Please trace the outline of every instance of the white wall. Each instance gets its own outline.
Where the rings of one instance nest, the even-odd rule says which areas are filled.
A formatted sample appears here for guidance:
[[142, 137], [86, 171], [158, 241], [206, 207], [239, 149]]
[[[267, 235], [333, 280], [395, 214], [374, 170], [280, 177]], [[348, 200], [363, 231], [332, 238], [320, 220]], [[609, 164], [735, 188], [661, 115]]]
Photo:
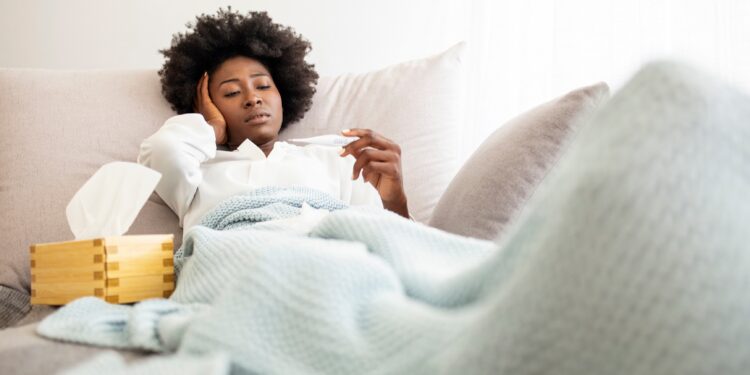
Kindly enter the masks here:
[[462, 39], [464, 19], [461, 15], [465, 6], [460, 1], [428, 0], [401, 1], [397, 0], [365, 1], [330, 0], [320, 1], [300, 1], [270, 0], [236, 1], [191, 0], [179, 1], [155, 0], [28, 0], [0, 0], [0, 67], [18, 67], [64, 69], [109, 68], [159, 68], [164, 60], [158, 50], [169, 46], [173, 34], [186, 29], [185, 24], [201, 13], [214, 13], [219, 8], [228, 5], [239, 11], [266, 10], [276, 22], [292, 26], [314, 44], [309, 59], [322, 75], [365, 71], [385, 66], [395, 62], [429, 55], [445, 48]]

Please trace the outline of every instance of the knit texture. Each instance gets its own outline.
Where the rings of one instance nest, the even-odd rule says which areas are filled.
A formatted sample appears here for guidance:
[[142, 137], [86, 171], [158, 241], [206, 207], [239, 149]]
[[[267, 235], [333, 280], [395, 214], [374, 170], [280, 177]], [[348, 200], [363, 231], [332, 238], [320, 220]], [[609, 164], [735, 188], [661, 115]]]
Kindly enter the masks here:
[[297, 186], [288, 188], [266, 187], [261, 188], [229, 198], [221, 203], [201, 220], [201, 225], [217, 230], [226, 230], [246, 228], [256, 223], [292, 217], [298, 215], [303, 203], [307, 204], [316, 209], [323, 209], [332, 211], [348, 207], [345, 203], [322, 192], [304, 187]]
[[[661, 63], [647, 66], [588, 121], [514, 226], [497, 244], [450, 235], [387, 213], [347, 209], [331, 213], [307, 236], [292, 236], [276, 231], [252, 229], [221, 231], [202, 226], [189, 233], [191, 253], [170, 304], [199, 304], [207, 308], [172, 320], [168, 313], [154, 318], [159, 343], [163, 331], [175, 343], [176, 355], [190, 358], [211, 353], [226, 354], [233, 373], [422, 374], [744, 374], [750, 364], [750, 256], [747, 225], [750, 221], [750, 150], [744, 141], [750, 138], [750, 102], [744, 94], [681, 64]], [[72, 303], [44, 321], [39, 331], [47, 336], [97, 343], [99, 336], [58, 329], [68, 320], [86, 321], [85, 300]], [[171, 372], [189, 371], [171, 356], [163, 359]]]
[[[332, 211], [348, 207], [346, 203], [317, 190], [299, 186], [283, 188], [273, 187], [264, 187], [226, 199], [201, 219], [201, 225], [216, 230], [231, 230], [247, 228], [260, 223], [290, 218], [299, 215], [304, 204], [316, 209]], [[182, 266], [190, 255], [193, 246], [181, 246], [175, 253], [175, 272], [179, 276]], [[191, 236], [186, 236], [188, 241]], [[268, 228], [277, 228], [272, 226]]]

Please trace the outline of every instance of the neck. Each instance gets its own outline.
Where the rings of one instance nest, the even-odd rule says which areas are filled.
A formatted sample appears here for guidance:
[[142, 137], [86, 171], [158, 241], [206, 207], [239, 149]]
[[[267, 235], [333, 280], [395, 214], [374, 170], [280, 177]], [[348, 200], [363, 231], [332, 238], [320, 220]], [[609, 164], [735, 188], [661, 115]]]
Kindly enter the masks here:
[[270, 141], [263, 144], [261, 144], [257, 145], [266, 156], [267, 157], [273, 149], [276, 139], [274, 139]]

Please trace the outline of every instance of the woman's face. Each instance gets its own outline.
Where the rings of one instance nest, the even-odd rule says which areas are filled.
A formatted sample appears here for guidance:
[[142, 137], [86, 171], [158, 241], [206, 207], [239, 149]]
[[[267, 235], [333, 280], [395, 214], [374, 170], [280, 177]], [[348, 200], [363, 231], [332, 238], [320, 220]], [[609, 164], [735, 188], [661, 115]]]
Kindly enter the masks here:
[[254, 143], [259, 146], [276, 141], [283, 119], [283, 110], [281, 96], [268, 70], [257, 60], [242, 56], [237, 56], [224, 61], [210, 76], [209, 87], [209, 93], [213, 102], [222, 114], [227, 124], [228, 140], [230, 147], [235, 148], [246, 139], [250, 139]]

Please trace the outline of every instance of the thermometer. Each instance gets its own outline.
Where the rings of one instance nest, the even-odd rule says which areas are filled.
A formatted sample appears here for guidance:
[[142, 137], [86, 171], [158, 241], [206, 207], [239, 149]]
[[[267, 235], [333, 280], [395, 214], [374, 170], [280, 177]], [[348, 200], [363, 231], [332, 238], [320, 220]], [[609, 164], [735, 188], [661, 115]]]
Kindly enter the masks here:
[[293, 138], [286, 141], [293, 143], [312, 144], [325, 146], [329, 146], [342, 147], [360, 138], [358, 137], [347, 137], [339, 135], [332, 134], [330, 135], [324, 135], [307, 138]]

